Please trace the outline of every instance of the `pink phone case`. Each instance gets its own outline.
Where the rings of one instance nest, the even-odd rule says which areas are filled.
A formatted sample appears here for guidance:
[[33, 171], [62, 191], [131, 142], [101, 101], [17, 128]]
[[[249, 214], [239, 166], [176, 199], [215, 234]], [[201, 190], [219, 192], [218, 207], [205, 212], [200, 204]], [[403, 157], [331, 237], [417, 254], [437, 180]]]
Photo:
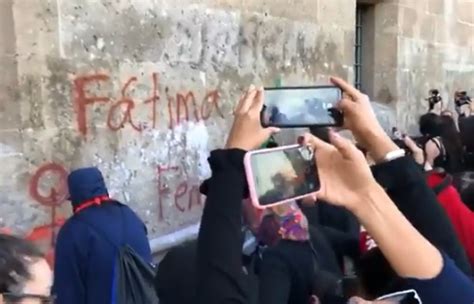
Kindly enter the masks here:
[[254, 174], [252, 170], [251, 161], [252, 155], [257, 154], [265, 154], [265, 153], [278, 151], [300, 147], [300, 145], [290, 145], [288, 146], [284, 146], [275, 148], [263, 149], [252, 151], [246, 152], [244, 159], [244, 164], [250, 197], [252, 203], [256, 208], [260, 209], [264, 209], [272, 207], [278, 205], [291, 202], [297, 200], [313, 195], [315, 193], [310, 193], [300, 196], [295, 197], [270, 204], [264, 206], [260, 205], [256, 191], [254, 180]]

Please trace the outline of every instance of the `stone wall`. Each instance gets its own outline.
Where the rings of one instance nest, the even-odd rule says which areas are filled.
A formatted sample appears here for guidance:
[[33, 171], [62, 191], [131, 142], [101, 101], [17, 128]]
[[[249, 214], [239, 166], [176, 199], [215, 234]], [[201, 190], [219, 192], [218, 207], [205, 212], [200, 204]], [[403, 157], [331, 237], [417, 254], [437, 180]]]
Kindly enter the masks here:
[[[196, 186], [210, 173], [205, 159], [211, 149], [222, 147], [232, 119], [232, 109], [242, 90], [252, 83], [265, 86], [326, 84], [328, 75], [338, 75], [353, 81], [356, 0], [118, 0], [0, 0], [0, 156], [3, 166], [0, 175], [0, 225], [44, 243], [50, 249], [54, 244], [55, 229], [71, 214], [66, 200], [65, 178], [69, 170], [82, 166], [97, 165], [104, 171], [112, 196], [131, 205], [147, 223], [153, 245], [166, 248], [182, 230], [185, 236], [196, 232], [191, 227], [199, 221], [203, 203]], [[388, 106], [379, 106], [381, 118], [389, 124], [390, 109], [395, 112], [402, 129], [415, 130], [415, 118], [426, 109], [424, 98], [431, 87], [441, 89], [447, 102], [455, 89], [474, 90], [473, 0], [363, 0], [369, 5], [365, 20], [365, 35], [373, 42], [364, 45], [364, 89], [375, 100]]]
[[[54, 230], [70, 213], [69, 204], [65, 203], [65, 178], [69, 170], [82, 166], [97, 165], [104, 172], [111, 192], [114, 197], [132, 206], [146, 222], [152, 240], [198, 223], [204, 202], [198, 192], [198, 184], [209, 175], [206, 159], [210, 150], [222, 146], [232, 119], [232, 109], [242, 90], [252, 83], [259, 85], [307, 85], [327, 82], [327, 76], [333, 74], [352, 79], [355, 2], [344, 0], [203, 1], [138, 1], [2, 0], [0, 35], [2, 62], [0, 143], [2, 150], [0, 225], [44, 241], [48, 247], [54, 244]], [[159, 238], [155, 243], [166, 246]]]
[[453, 95], [456, 90], [469, 90], [471, 97], [474, 93], [474, 0], [389, 0], [379, 2], [369, 9], [367, 20], [371, 23], [371, 29], [369, 35], [372, 40], [364, 58], [368, 62], [366, 90], [374, 99], [384, 103], [390, 103], [395, 106], [399, 125], [411, 133], [416, 133], [416, 122], [419, 115], [427, 111], [428, 107], [425, 99], [428, 95], [428, 91], [433, 88], [440, 90], [444, 101], [443, 108], [453, 109]]

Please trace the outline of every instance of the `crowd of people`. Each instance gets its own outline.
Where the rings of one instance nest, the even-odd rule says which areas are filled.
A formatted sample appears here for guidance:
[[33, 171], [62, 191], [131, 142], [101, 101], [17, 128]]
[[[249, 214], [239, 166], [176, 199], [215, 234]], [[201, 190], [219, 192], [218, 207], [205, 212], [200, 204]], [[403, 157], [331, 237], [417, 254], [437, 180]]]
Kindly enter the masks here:
[[368, 97], [341, 79], [331, 78], [332, 83], [343, 90], [344, 96], [336, 107], [344, 116], [344, 128], [351, 131], [355, 141], [345, 138], [331, 128], [310, 128], [310, 132], [295, 138], [295, 143], [313, 149], [316, 166], [321, 189], [304, 199], [261, 210], [250, 204], [243, 161], [245, 153], [264, 147], [278, 146], [272, 136], [279, 128], [262, 126], [261, 113], [264, 106], [264, 91], [251, 86], [238, 101], [225, 148], [213, 150], [208, 158], [212, 176], [199, 187], [206, 199], [198, 239], [170, 250], [160, 263], [154, 267], [145, 225], [130, 207], [110, 198], [102, 175], [97, 168], [84, 168], [71, 172], [68, 182], [73, 215], [61, 229], [57, 239], [54, 276], [41, 252], [33, 245], [15, 236], [0, 235], [0, 303], [53, 303], [66, 304], [101, 303], [230, 304], [383, 303], [474, 304], [474, 203], [472, 193], [468, 143], [463, 137], [467, 116], [455, 121], [451, 113], [425, 114], [419, 120], [421, 137], [417, 138], [401, 135], [397, 141], [381, 127], [372, 109]]

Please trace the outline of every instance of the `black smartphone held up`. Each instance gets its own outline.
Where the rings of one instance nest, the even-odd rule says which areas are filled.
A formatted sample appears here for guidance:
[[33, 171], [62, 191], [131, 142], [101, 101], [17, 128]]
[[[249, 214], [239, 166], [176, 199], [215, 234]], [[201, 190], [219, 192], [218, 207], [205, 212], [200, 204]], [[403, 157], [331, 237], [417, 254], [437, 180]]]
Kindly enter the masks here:
[[333, 86], [313, 86], [311, 87], [291, 87], [265, 88], [265, 102], [261, 116], [262, 125], [265, 127], [273, 126], [283, 128], [293, 128], [317, 126], [321, 127], [336, 126], [342, 126], [343, 122], [343, 117], [341, 112], [336, 109], [336, 104], [342, 99], [342, 91], [339, 87]]

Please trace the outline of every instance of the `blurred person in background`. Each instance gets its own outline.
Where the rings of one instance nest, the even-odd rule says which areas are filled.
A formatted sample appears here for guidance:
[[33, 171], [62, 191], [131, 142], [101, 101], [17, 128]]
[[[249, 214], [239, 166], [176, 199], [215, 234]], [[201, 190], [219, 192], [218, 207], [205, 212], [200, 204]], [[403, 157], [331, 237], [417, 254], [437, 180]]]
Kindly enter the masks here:
[[[428, 184], [433, 190], [437, 196], [439, 202], [446, 212], [450, 220], [453, 225], [457, 235], [463, 246], [469, 259], [472, 268], [474, 268], [474, 214], [463, 201], [458, 191], [453, 185], [453, 180], [452, 176], [444, 172], [440, 172], [435, 170], [428, 171], [426, 175]], [[423, 164], [423, 150], [417, 146], [415, 142], [410, 137], [405, 137], [404, 140], [407, 147], [411, 150], [414, 160], [421, 165]]]
[[34, 245], [28, 241], [14, 236], [0, 234], [0, 304], [6, 303], [25, 304], [54, 304], [54, 297], [50, 295], [53, 274], [42, 252]]
[[425, 165], [426, 165], [432, 168], [441, 168], [450, 173], [456, 173], [464, 170], [464, 164], [463, 160], [464, 154], [464, 150], [458, 130], [452, 117], [448, 116], [440, 116], [432, 113], [428, 113], [420, 117], [419, 125], [421, 134], [425, 137], [424, 152], [425, 150]]

